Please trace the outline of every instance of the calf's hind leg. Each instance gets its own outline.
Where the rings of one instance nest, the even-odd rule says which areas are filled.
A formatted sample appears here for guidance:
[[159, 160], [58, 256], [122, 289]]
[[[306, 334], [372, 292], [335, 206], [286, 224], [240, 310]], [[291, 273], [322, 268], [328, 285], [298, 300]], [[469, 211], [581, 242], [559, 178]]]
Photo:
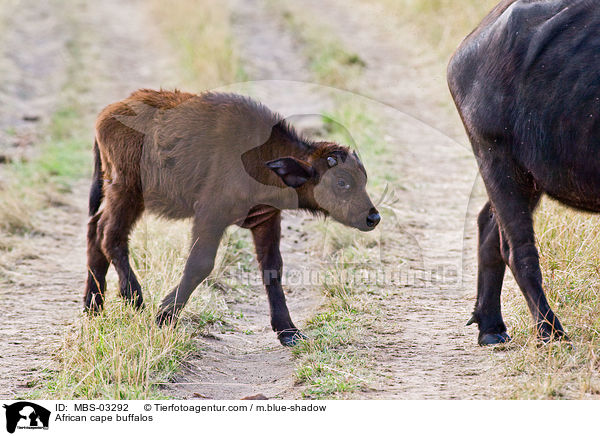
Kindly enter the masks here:
[[143, 300], [141, 288], [137, 278], [130, 265], [128, 243], [130, 231], [143, 212], [143, 200], [141, 194], [137, 190], [131, 189], [112, 183], [106, 190], [106, 205], [98, 222], [98, 226], [102, 239], [102, 249], [107, 258], [111, 261], [117, 271], [121, 296], [138, 308], [143, 307]]
[[[261, 215], [255, 217], [251, 212], [247, 221], [244, 226], [251, 229], [255, 245], [257, 257], [261, 270], [269, 301], [272, 328], [276, 333], [282, 345], [287, 346], [295, 346], [299, 340], [306, 338], [295, 326], [292, 321], [286, 304], [285, 297], [281, 284], [283, 264], [279, 248], [281, 233], [280, 227], [281, 215], [280, 211], [274, 209], [268, 211]], [[250, 220], [256, 221], [251, 225]]]
[[542, 285], [542, 277], [539, 262], [539, 257], [535, 243], [532, 214], [539, 200], [541, 193], [535, 190], [534, 184], [529, 175], [522, 172], [509, 156], [486, 156], [480, 166], [480, 170], [487, 189], [490, 200], [497, 215], [497, 220], [503, 236], [508, 244], [508, 264], [525, 298], [534, 319], [539, 336], [545, 341], [555, 338], [566, 338], [562, 325], [548, 304]]
[[101, 243], [102, 235], [98, 233], [98, 221], [103, 213], [99, 212], [90, 218], [88, 225], [87, 242], [87, 250], [88, 274], [84, 299], [84, 310], [94, 312], [101, 310], [103, 306], [103, 297], [106, 286], [106, 275], [109, 265], [109, 261], [106, 257], [101, 248]]

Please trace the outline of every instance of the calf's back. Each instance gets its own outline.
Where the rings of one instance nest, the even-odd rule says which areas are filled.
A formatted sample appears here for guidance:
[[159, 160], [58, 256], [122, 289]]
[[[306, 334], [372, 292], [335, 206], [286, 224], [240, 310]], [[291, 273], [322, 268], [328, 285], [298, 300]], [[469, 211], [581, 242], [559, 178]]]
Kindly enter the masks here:
[[260, 201], [261, 193], [268, 197], [264, 191], [282, 188], [275, 174], [261, 167], [255, 170], [261, 172], [261, 178], [247, 169], [243, 161], [243, 155], [273, 139], [275, 126], [281, 125], [282, 119], [263, 105], [240, 95], [209, 92], [199, 95], [180, 92], [140, 90], [121, 102], [109, 106], [101, 112], [96, 125], [96, 133], [101, 153], [105, 177], [113, 183], [123, 183], [143, 195], [145, 207], [149, 210], [170, 218], [182, 218], [192, 216], [199, 203], [225, 208], [233, 208], [245, 203]]

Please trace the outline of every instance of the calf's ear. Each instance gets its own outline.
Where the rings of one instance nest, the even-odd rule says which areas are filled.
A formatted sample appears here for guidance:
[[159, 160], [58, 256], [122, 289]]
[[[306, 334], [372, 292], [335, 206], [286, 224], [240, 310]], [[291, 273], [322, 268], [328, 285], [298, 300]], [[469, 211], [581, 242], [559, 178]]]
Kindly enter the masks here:
[[285, 157], [266, 162], [266, 165], [279, 176], [286, 185], [295, 188], [302, 186], [305, 183], [314, 175], [314, 170], [312, 166], [306, 162], [300, 160], [293, 157]]

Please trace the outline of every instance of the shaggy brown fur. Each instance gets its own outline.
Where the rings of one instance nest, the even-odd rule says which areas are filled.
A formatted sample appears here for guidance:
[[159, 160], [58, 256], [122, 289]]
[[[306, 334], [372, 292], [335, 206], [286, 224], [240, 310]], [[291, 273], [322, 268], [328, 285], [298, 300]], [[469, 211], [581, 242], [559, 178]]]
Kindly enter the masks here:
[[136, 221], [145, 210], [173, 219], [192, 217], [194, 222], [190, 253], [181, 281], [163, 301], [157, 318], [160, 323], [173, 319], [183, 307], [196, 286], [211, 272], [221, 236], [228, 225], [237, 224], [252, 231], [271, 307], [272, 325], [284, 345], [294, 344], [300, 334], [291, 321], [281, 287], [280, 214], [281, 209], [304, 209], [328, 215], [345, 224], [367, 231], [375, 227], [379, 221], [379, 216], [365, 190], [366, 173], [357, 155], [345, 147], [329, 142], [312, 142], [301, 137], [282, 118], [261, 104], [244, 96], [209, 92], [200, 95], [178, 92], [139, 90], [123, 101], [110, 105], [101, 112], [96, 123], [95, 175], [90, 195], [90, 220], [88, 230], [88, 278], [84, 308], [94, 310], [102, 308], [106, 272], [111, 261], [117, 270], [121, 295], [139, 307], [143, 304], [141, 288], [128, 262], [128, 237]]

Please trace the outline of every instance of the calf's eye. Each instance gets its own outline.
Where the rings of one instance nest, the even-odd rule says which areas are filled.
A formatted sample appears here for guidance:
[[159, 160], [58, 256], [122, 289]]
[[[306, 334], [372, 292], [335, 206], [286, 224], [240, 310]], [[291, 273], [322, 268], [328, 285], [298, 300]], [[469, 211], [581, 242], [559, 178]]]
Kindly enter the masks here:
[[338, 186], [344, 189], [349, 189], [350, 187], [350, 185], [346, 183], [346, 181], [342, 179], [338, 179]]

